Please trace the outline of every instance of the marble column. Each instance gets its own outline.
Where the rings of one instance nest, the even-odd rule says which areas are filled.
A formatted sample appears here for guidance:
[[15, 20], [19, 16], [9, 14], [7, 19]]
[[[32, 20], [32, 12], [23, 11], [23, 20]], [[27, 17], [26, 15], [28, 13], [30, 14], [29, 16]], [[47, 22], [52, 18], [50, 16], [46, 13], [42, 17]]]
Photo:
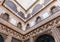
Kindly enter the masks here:
[[21, 41], [24, 42], [24, 40]]
[[60, 42], [59, 36], [60, 38], [59, 34], [60, 36], [59, 30], [55, 27], [51, 29], [53, 35], [55, 39], [55, 42]]
[[30, 37], [30, 42], [34, 42], [33, 37]]
[[7, 35], [7, 40], [6, 38], [5, 42], [11, 42], [12, 38], [13, 37], [9, 35], [8, 37]]

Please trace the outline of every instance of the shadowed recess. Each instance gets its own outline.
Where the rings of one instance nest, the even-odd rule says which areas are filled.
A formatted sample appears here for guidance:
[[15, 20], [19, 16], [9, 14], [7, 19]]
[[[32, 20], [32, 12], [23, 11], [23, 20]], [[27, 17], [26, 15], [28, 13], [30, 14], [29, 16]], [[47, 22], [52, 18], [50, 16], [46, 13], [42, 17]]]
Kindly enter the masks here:
[[39, 36], [36, 40], [35, 42], [55, 42], [54, 38], [50, 35], [46, 34]]
[[0, 35], [0, 42], [4, 42], [4, 38]]

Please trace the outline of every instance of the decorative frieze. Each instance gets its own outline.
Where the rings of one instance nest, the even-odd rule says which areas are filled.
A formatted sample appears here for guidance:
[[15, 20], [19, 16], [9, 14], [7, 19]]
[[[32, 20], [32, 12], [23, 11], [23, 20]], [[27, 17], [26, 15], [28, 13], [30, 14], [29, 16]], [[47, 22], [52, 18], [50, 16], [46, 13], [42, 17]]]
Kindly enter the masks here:
[[5, 32], [9, 35], [10, 35], [19, 39], [22, 39], [23, 37], [21, 34], [13, 30], [6, 26], [2, 24], [0, 24], [0, 29], [4, 32]]
[[60, 19], [60, 16], [56, 18], [43, 25], [35, 29], [28, 33], [24, 35], [21, 34], [16, 31], [13, 30], [6, 26], [2, 24], [0, 24], [0, 29], [8, 34], [13, 36], [14, 37], [25, 40], [26, 39], [30, 38], [32, 35], [32, 37], [35, 36], [40, 33], [44, 31], [48, 30], [49, 27], [54, 25], [55, 24], [59, 23]]
[[60, 16], [56, 18], [51, 21], [49, 21], [49, 22], [45, 24], [40, 27], [39, 27], [36, 29], [30, 32], [24, 36], [25, 39], [29, 38], [31, 36], [35, 36], [41, 32], [45, 31], [46, 30], [51, 26], [54, 26], [54, 24], [58, 24], [60, 20]]

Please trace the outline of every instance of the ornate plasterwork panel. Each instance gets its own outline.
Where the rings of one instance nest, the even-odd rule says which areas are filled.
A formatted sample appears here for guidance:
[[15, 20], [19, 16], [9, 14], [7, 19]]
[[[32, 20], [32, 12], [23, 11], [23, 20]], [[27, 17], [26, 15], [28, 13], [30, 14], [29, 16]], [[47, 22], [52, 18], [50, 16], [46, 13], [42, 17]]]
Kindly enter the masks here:
[[[27, 1], [23, 0], [5, 0], [3, 4], [3, 6], [9, 10], [11, 12], [21, 19], [22, 21], [26, 23], [28, 21], [34, 17], [35, 16], [47, 6], [52, 2], [56, 0], [25, 0]], [[28, 4], [29, 4], [29, 5], [28, 6]]]
[[[59, 16], [54, 19], [43, 25], [39, 27], [28, 33], [24, 35], [19, 33], [19, 32], [14, 31], [16, 30], [11, 29], [8, 27], [0, 23], [0, 31], [3, 33], [7, 34], [8, 35], [12, 35], [12, 36], [21, 40], [21, 39], [24, 40], [28, 39], [32, 36], [33, 37], [43, 32], [48, 31], [48, 32], [51, 31], [52, 28], [50, 28], [56, 26], [54, 25], [59, 26], [57, 25], [59, 21], [60, 23], [60, 16]], [[4, 32], [2, 32], [2, 31], [3, 31]]]
[[[27, 20], [32, 19], [31, 17], [33, 17], [34, 15], [36, 15], [36, 12], [38, 14], [38, 12], [40, 12], [42, 9], [44, 9], [45, 7], [48, 6], [48, 4], [50, 4], [52, 2], [56, 0], [50, 0], [48, 1], [46, 0], [47, 2], [44, 1], [43, 2], [40, 0], [39, 1], [36, 1], [37, 3], [34, 4], [28, 11], [27, 13], [21, 6], [15, 1], [14, 0], [6, 0], [4, 1], [3, 6], [8, 9], [10, 12], [14, 13], [17, 16], [22, 19], [25, 23]], [[7, 26], [6, 28], [5, 31], [9, 31], [9, 33], [13, 33], [11, 35], [16, 35], [17, 36], [18, 35], [20, 39], [20, 37], [22, 37], [22, 39], [26, 39], [30, 37], [30, 35], [33, 35], [33, 36], [40, 32], [40, 31], [46, 30], [44, 29], [45, 28], [47, 29], [48, 28], [48, 24], [38, 28], [37, 27], [35, 29], [33, 29], [33, 31], [32, 30], [26, 33], [25, 33], [26, 31], [25, 32], [23, 31], [25, 34], [23, 34], [21, 35], [20, 33], [16, 32], [15, 31], [11, 30], [11, 32], [9, 30], [11, 29], [7, 29]], [[28, 19], [27, 17], [26, 14], [28, 15]], [[49, 24], [49, 26], [52, 24]], [[40, 3], [41, 1], [42, 3]], [[39, 8], [37, 9], [37, 7]], [[22, 4], [20, 3], [23, 6]], [[35, 2], [35, 1], [33, 3]], [[40, 5], [42, 5], [40, 6]], [[32, 15], [32, 14], [34, 14]], [[53, 22], [52, 23], [53, 24]], [[26, 38], [26, 37], [28, 37]], [[28, 1], [27, 1], [28, 2]], [[45, 2], [45, 3], [44, 2]], [[24, 4], [25, 5], [25, 4]], [[28, 9], [28, 8], [27, 8]], [[32, 11], [32, 12], [31, 11]], [[3, 29], [4, 29], [4, 28]], [[17, 34], [16, 33], [17, 33]], [[22, 36], [23, 35], [23, 36]]]
[[24, 39], [26, 39], [30, 38], [31, 35], [33, 37], [39, 35], [41, 33], [45, 33], [43, 32], [49, 31], [47, 33], [51, 31], [52, 27], [57, 27], [59, 25], [60, 27], [59, 21], [60, 23], [60, 16], [59, 16], [54, 19], [41, 26], [35, 29], [28, 33], [24, 35]]
[[21, 7], [22, 8], [26, 11], [30, 9], [37, 1], [40, 1], [38, 0], [16, 0], [17, 4], [18, 2]]
[[2, 24], [0, 24], [0, 32], [1, 32], [7, 35], [10, 35], [16, 38], [20, 39], [24, 38], [22, 37], [24, 36], [19, 33], [13, 30], [6, 26]]

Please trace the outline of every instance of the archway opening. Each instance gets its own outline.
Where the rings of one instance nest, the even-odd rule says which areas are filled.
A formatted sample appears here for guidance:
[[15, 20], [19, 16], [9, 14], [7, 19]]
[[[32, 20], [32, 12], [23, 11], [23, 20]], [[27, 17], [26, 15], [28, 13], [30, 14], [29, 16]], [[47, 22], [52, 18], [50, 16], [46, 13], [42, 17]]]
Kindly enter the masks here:
[[0, 42], [4, 42], [4, 38], [0, 35]]
[[55, 42], [54, 38], [53, 37], [53, 36], [46, 34], [39, 36], [36, 40], [35, 42]]

